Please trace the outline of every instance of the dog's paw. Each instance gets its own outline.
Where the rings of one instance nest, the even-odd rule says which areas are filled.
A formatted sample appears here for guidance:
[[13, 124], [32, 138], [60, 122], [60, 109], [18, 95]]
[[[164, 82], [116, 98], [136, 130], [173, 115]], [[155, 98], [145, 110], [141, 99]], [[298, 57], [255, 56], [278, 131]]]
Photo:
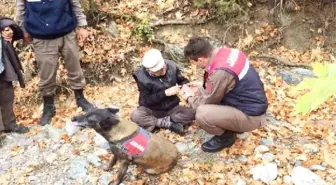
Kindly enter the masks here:
[[104, 171], [111, 171], [112, 169], [113, 168], [109, 165], [103, 165], [102, 168]]

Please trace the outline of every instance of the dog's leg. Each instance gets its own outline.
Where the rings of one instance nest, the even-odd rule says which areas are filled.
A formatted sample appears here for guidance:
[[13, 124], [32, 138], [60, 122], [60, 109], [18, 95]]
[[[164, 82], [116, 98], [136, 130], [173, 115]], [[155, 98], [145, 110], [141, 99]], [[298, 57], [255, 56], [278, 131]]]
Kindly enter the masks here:
[[122, 160], [121, 159], [118, 175], [115, 183], [112, 184], [114, 185], [118, 185], [122, 182], [124, 177], [126, 174], [130, 161], [126, 159]]
[[113, 167], [116, 163], [117, 162], [119, 153], [118, 154], [118, 149], [114, 148], [111, 148], [111, 150], [113, 154], [113, 156], [107, 165], [104, 165], [103, 168], [104, 171], [108, 171], [112, 170]]

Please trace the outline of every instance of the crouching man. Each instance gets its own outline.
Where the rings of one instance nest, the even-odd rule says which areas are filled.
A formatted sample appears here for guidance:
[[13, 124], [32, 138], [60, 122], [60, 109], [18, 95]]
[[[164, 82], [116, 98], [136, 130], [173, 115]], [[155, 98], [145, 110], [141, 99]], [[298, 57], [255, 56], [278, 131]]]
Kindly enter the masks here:
[[180, 98], [176, 95], [180, 91], [181, 85], [185, 84], [189, 82], [186, 78], [182, 76], [180, 71], [173, 61], [163, 59], [160, 51], [156, 49], [152, 49], [146, 52], [142, 60], [142, 66], [133, 75], [138, 87], [139, 93], [139, 101], [140, 107], [131, 113], [131, 120], [150, 132], [154, 130], [157, 127], [166, 128], [179, 134], [184, 134], [184, 129], [183, 125], [190, 123], [195, 119], [195, 111], [191, 108], [179, 106]]
[[[259, 128], [265, 124], [264, 115], [267, 109], [268, 104], [263, 85], [255, 69], [249, 62], [244, 53], [237, 49], [222, 47], [224, 48], [213, 48], [207, 40], [199, 37], [195, 37], [190, 40], [185, 48], [185, 57], [198, 67], [205, 70], [203, 87], [195, 83], [191, 83], [182, 87], [182, 96], [196, 111], [196, 119], [200, 124], [201, 128], [210, 134], [214, 135], [210, 140], [202, 144], [202, 150], [206, 152], [218, 152], [224, 148], [232, 146], [235, 141], [235, 133], [248, 132]], [[197, 89], [195, 94], [195, 87]]]

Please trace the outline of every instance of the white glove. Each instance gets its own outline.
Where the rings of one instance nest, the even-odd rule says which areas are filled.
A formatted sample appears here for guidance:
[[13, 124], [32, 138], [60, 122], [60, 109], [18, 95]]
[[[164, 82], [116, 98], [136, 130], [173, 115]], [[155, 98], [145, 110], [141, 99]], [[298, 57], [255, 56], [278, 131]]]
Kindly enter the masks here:
[[179, 91], [181, 87], [181, 86], [176, 85], [176, 86], [171, 87], [165, 90], [166, 97], [167, 96], [171, 96], [176, 95]]

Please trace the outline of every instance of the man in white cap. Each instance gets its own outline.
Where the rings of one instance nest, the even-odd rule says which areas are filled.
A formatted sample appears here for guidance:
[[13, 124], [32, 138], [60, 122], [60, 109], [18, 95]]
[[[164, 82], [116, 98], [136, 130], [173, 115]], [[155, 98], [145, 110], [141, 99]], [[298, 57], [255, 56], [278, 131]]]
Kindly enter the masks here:
[[183, 125], [190, 123], [195, 119], [195, 110], [187, 107], [181, 107], [179, 104], [180, 100], [177, 94], [183, 84], [189, 83], [189, 81], [183, 76], [178, 68], [173, 61], [163, 59], [161, 52], [156, 49], [151, 49], [146, 52], [142, 60], [142, 66], [132, 75], [137, 83], [139, 92], [139, 101], [140, 107], [131, 113], [131, 120], [150, 132], [157, 128], [166, 128], [179, 134], [184, 134], [184, 129]]

